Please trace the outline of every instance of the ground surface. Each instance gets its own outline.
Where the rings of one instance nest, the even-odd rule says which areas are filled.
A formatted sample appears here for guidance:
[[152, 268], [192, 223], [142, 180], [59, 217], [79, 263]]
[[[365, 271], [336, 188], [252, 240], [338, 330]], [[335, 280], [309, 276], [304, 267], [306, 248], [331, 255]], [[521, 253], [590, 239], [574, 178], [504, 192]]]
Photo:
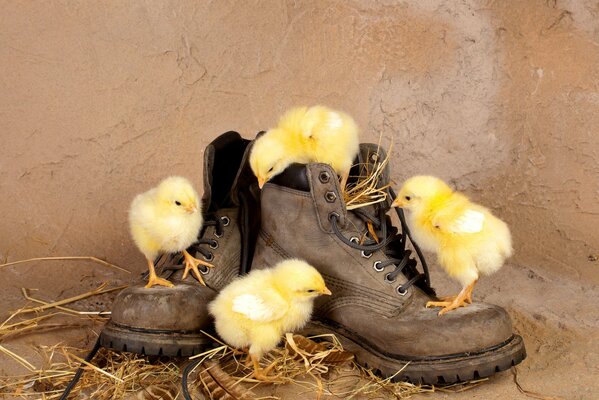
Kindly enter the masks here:
[[[599, 295], [598, 289], [592, 285], [586, 285], [549, 275], [540, 275], [527, 268], [508, 265], [493, 277], [482, 281], [475, 293], [475, 299], [496, 303], [507, 308], [514, 322], [515, 330], [524, 337], [529, 357], [518, 368], [519, 382], [525, 389], [548, 396], [558, 396], [564, 399], [590, 399], [599, 397], [599, 383], [596, 379], [599, 369], [599, 352], [597, 348], [599, 341], [599, 310], [587, 301]], [[92, 264], [80, 264], [77, 269], [70, 263], [47, 263], [9, 267], [0, 277], [0, 285], [3, 289], [3, 296], [0, 300], [0, 318], [5, 319], [9, 311], [25, 304], [21, 294], [21, 287], [34, 288], [39, 290], [30, 292], [41, 299], [52, 300], [68, 297], [95, 288], [103, 281], [110, 280], [117, 283], [129, 279], [125, 274]], [[41, 344], [49, 345], [60, 343], [81, 347], [91, 347], [101, 325], [84, 322], [84, 326], [7, 340], [0, 344], [25, 357], [37, 366], [40, 360], [34, 348]], [[462, 393], [438, 393], [416, 396], [416, 398], [463, 399], [477, 398], [484, 399], [523, 399], [528, 397], [519, 392], [513, 380], [512, 372], [506, 371], [495, 376], [479, 386]], [[111, 294], [79, 302], [73, 305], [80, 309], [101, 310], [110, 308]], [[0, 375], [11, 375], [24, 372], [23, 368], [5, 356], [0, 354]], [[275, 393], [285, 399], [305, 398], [304, 388], [277, 388]], [[450, 292], [456, 288], [434, 269], [433, 279], [440, 292]], [[59, 274], [68, 278], [60, 284], [52, 283], [43, 277]]]

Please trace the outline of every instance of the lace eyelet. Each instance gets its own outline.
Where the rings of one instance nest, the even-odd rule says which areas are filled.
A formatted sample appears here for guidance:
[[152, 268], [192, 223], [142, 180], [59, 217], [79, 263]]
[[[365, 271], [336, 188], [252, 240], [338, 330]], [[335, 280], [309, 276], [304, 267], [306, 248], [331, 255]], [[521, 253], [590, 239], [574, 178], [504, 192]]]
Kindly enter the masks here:
[[230, 218], [226, 216], [223, 216], [220, 218], [223, 224], [224, 227], [229, 226], [230, 222]]
[[321, 182], [322, 183], [328, 183], [330, 180], [330, 175], [328, 172], [324, 171], [321, 171], [319, 175], [319, 179]]
[[386, 274], [384, 279], [386, 283], [393, 284], [391, 283], [395, 283], [396, 279], [391, 280], [390, 278], [389, 280], [390, 273]]
[[368, 259], [373, 256], [371, 255], [373, 254], [372, 252], [368, 252], [364, 251], [365, 250], [361, 251], [361, 256], [364, 258]]
[[383, 262], [379, 261], [375, 261], [373, 264], [373, 266], [374, 270], [378, 272], [382, 272], [385, 268], [386, 267], [382, 267], [379, 265]]
[[214, 254], [210, 252], [208, 256], [204, 256], [204, 259], [208, 262], [212, 261], [214, 258]]
[[352, 242], [356, 244], [359, 244], [359, 238], [354, 236], [350, 238], [350, 242]]
[[205, 266], [201, 265], [199, 269], [200, 273], [204, 275], [206, 275], [210, 273], [210, 268], [209, 268]]
[[328, 216], [329, 221], [333, 221], [333, 219], [339, 220], [340, 219], [340, 215], [336, 212], [332, 212], [330, 213], [329, 214], [329, 218]]
[[370, 157], [371, 161], [374, 162], [378, 161], [379, 157], [379, 154], [377, 153], [372, 153]]
[[407, 289], [403, 289], [403, 287], [402, 286], [398, 286], [396, 290], [399, 295], [404, 296], [408, 293], [408, 291]]
[[325, 193], [325, 198], [327, 202], [332, 203], [336, 201], [337, 197], [337, 196], [333, 191], [329, 191]]
[[208, 246], [212, 249], [216, 249], [220, 246], [219, 245], [218, 241], [214, 240], [212, 244], [211, 244]]

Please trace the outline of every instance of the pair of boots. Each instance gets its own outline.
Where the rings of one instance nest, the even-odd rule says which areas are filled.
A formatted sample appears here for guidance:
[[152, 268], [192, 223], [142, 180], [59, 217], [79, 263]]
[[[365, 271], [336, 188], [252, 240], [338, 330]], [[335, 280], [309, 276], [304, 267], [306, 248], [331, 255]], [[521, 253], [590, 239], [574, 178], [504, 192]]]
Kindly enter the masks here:
[[[522, 362], [526, 355], [521, 337], [513, 333], [510, 319], [505, 310], [495, 305], [476, 303], [439, 317], [435, 310], [425, 308], [426, 302], [435, 299], [426, 268], [422, 274], [407, 247], [406, 226], [399, 211], [401, 231], [393, 226], [388, 216], [389, 202], [347, 211], [336, 173], [326, 164], [293, 165], [265, 185], [261, 192], [248, 164], [251, 141], [243, 139], [237, 132], [226, 132], [207, 146], [204, 157], [204, 197], [205, 223], [196, 243], [187, 251], [214, 264], [215, 268], [202, 270], [207, 287], [189, 279], [181, 281], [183, 266], [179, 255], [163, 257], [157, 265], [164, 276], [177, 285], [173, 288], [133, 286], [121, 292], [115, 301], [111, 319], [100, 336], [101, 345], [115, 349], [153, 355], [188, 356], [201, 351], [211, 343], [199, 330], [212, 331], [207, 305], [229, 281], [253, 268], [267, 268], [286, 258], [302, 258], [319, 270], [334, 295], [317, 299], [313, 319], [303, 334], [334, 333], [348, 350], [355, 353], [357, 362], [393, 379], [430, 384], [449, 383], [488, 376]], [[374, 164], [385, 158], [384, 151], [375, 145], [361, 144], [358, 168]], [[375, 232], [380, 244], [370, 238], [368, 224]], [[384, 171], [382, 181], [388, 180], [388, 171]], [[358, 169], [350, 175], [360, 175]]]

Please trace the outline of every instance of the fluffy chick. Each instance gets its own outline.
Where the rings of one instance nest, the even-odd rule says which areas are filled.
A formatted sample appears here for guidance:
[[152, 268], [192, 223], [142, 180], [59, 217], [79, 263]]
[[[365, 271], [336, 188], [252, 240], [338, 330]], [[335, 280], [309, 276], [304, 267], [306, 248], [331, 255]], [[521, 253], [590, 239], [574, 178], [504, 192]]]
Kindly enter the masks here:
[[300, 163], [319, 162], [330, 164], [333, 168], [342, 178], [341, 186], [344, 190], [352, 164], [359, 150], [358, 126], [350, 116], [342, 112], [333, 110], [323, 106], [293, 108], [285, 113], [281, 118], [277, 127], [269, 130], [255, 141], [250, 157], [250, 165], [261, 187], [269, 180], [283, 171], [291, 164], [296, 162]]
[[440, 264], [448, 274], [462, 284], [463, 288], [457, 296], [446, 297], [437, 302], [428, 302], [426, 307], [443, 307], [439, 313], [441, 315], [472, 302], [472, 290], [480, 275], [489, 275], [501, 268], [506, 258], [510, 257], [513, 252], [509, 228], [505, 223], [496, 217], [486, 208], [473, 203], [465, 196], [454, 191], [440, 179], [430, 176], [415, 176], [406, 181], [392, 205], [407, 209], [408, 223], [416, 242], [424, 249], [436, 253]]
[[197, 266], [201, 264], [211, 268], [213, 266], [190, 255], [186, 250], [195, 241], [203, 222], [198, 195], [189, 181], [183, 177], [173, 176], [162, 180], [158, 186], [136, 196], [133, 200], [130, 208], [129, 217], [130, 230], [135, 243], [146, 258], [149, 270], [149, 279], [146, 288], [158, 285], [170, 287], [174, 286], [170, 281], [157, 277], [153, 261], [160, 253], [168, 253], [183, 252], [185, 259], [185, 270], [182, 278], [186, 278], [191, 269], [197, 278], [203, 285], [204, 283]]
[[305, 262], [297, 259], [287, 259], [268, 269], [254, 270], [247, 275], [236, 280], [226, 286], [209, 306], [210, 313], [214, 316], [216, 332], [230, 345], [239, 348], [249, 347], [249, 354], [254, 366], [254, 378], [266, 380], [269, 368], [263, 371], [258, 363], [262, 355], [276, 347], [284, 333], [290, 332], [301, 328], [309, 321], [312, 312], [314, 299], [318, 296], [331, 294], [322, 277], [316, 269]]

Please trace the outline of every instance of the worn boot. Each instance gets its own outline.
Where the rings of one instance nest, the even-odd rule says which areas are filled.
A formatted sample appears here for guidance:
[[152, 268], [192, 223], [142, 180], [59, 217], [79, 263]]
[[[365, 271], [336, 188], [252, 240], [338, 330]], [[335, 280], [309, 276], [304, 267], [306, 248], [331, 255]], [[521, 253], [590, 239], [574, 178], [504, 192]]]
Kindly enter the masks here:
[[214, 268], [199, 267], [207, 286], [202, 285], [190, 275], [183, 281], [183, 258], [181, 254], [164, 255], [155, 263], [160, 276], [170, 280], [175, 284], [174, 288], [158, 287], [144, 288], [145, 280], [122, 291], [115, 300], [110, 320], [101, 333], [101, 345], [121, 351], [128, 351], [150, 355], [185, 356], [196, 354], [210, 344], [210, 339], [200, 331], [210, 330], [212, 323], [207, 310], [207, 305], [223, 287], [242, 271], [247, 271], [253, 254], [256, 234], [249, 233], [257, 229], [259, 214], [254, 211], [260, 208], [251, 200], [257, 198], [257, 182], [247, 163], [251, 141], [243, 139], [237, 132], [226, 132], [208, 145], [204, 154], [204, 193], [202, 198], [204, 217], [204, 224], [196, 243], [187, 249], [190, 254], [213, 264]]
[[[429, 384], [448, 383], [489, 376], [521, 362], [526, 356], [521, 336], [513, 334], [510, 318], [504, 309], [494, 305], [476, 303], [440, 317], [435, 310], [425, 308], [427, 301], [436, 300], [429, 282], [428, 271], [420, 272], [406, 245], [405, 226], [400, 234], [385, 214], [388, 210], [388, 203], [365, 207], [350, 211], [346, 209], [335, 172], [327, 164], [295, 164], [264, 186], [261, 195], [262, 221], [252, 266], [257, 269], [272, 266], [283, 259], [293, 257], [304, 259], [320, 271], [333, 294], [317, 300], [313, 321], [305, 332], [309, 334], [334, 333], [350, 351], [355, 353], [358, 362], [377, 371], [385, 377]], [[386, 156], [374, 145], [361, 145], [361, 163], [373, 162]], [[367, 223], [372, 225], [381, 243], [377, 244], [368, 230]]]

